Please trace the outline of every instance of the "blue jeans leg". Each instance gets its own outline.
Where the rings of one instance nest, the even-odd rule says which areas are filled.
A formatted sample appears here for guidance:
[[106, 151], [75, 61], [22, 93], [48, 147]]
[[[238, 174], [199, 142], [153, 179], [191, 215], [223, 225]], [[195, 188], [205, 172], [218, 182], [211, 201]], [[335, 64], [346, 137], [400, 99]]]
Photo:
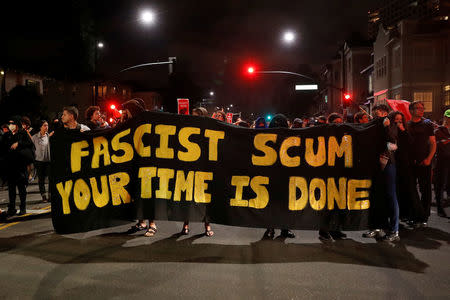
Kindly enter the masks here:
[[389, 215], [389, 229], [393, 232], [398, 232], [399, 228], [399, 209], [396, 191], [396, 168], [395, 164], [390, 163], [384, 168], [385, 181], [386, 191], [386, 195], [388, 202], [389, 212], [388, 217]]

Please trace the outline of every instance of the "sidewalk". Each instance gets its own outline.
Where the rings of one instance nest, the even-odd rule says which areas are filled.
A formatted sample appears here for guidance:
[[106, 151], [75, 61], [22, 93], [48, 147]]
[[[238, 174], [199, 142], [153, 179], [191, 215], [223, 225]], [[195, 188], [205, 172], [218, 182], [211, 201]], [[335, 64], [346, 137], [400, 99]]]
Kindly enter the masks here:
[[[20, 216], [16, 216], [8, 218], [8, 222], [19, 218], [21, 219], [38, 215], [45, 214], [49, 214], [51, 211], [50, 206], [51, 206], [50, 202], [43, 202], [41, 196], [39, 192], [38, 181], [36, 178], [32, 183], [28, 185], [27, 189], [27, 193], [26, 206], [27, 214]], [[3, 185], [5, 186], [0, 187], [0, 208], [5, 212], [7, 211], [9, 202], [8, 190], [7, 185]], [[20, 199], [17, 193], [16, 200], [16, 208], [19, 212]], [[48, 192], [48, 184], [46, 184], [46, 188]]]

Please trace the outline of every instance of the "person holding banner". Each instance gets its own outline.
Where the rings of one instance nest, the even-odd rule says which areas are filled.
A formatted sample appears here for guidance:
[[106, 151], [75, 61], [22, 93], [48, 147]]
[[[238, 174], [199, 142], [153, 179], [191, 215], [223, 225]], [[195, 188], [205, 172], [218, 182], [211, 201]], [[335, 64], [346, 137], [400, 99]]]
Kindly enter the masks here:
[[[212, 231], [210, 224], [207, 220], [207, 216], [205, 216], [204, 221], [205, 232], [205, 236], [210, 237], [214, 236], [214, 231]], [[198, 107], [200, 108], [195, 108], [192, 113], [193, 115], [200, 116], [207, 116], [208, 114], [207, 110], [202, 107]], [[217, 119], [223, 121], [225, 121], [225, 115], [223, 111], [217, 110], [212, 116], [212, 118]], [[189, 220], [185, 220], [183, 226], [181, 233], [183, 235], [188, 235], [190, 231], [189, 226]]]
[[[361, 235], [366, 238], [380, 238], [382, 234], [382, 229], [389, 227], [388, 218], [389, 220], [389, 207], [386, 206], [386, 197], [390, 199], [389, 203], [393, 203], [394, 196], [392, 192], [396, 192], [396, 188], [392, 185], [395, 184], [395, 176], [392, 175], [396, 173], [392, 164], [393, 155], [385, 146], [379, 159], [379, 167], [373, 179], [373, 190], [371, 194], [371, 203], [369, 217], [369, 230]], [[386, 118], [389, 112], [389, 107], [385, 105], [381, 104], [373, 107], [372, 112], [374, 119], [384, 118], [383, 126], [388, 127], [390, 124], [390, 120]], [[389, 162], [391, 162], [386, 172], [385, 169]], [[385, 132], [389, 136], [389, 130]], [[394, 233], [393, 239], [397, 238]], [[391, 135], [391, 141], [392, 139], [392, 133]]]
[[[269, 128], [289, 128], [288, 124], [287, 119], [283, 114], [278, 114], [273, 117], [273, 118], [269, 124]], [[290, 230], [285, 228], [286, 229], [281, 229], [281, 237], [290, 238], [295, 238], [295, 234]], [[264, 234], [264, 238], [273, 239], [275, 235], [275, 231], [274, 228], [268, 228]]]
[[79, 113], [77, 108], [73, 106], [63, 107], [63, 113], [61, 117], [61, 120], [66, 130], [72, 130], [81, 132], [90, 131], [90, 128], [85, 125], [82, 124], [77, 122], [78, 117]]
[[[131, 119], [137, 115], [145, 111], [145, 109], [137, 99], [133, 99], [126, 102], [122, 104], [122, 113], [120, 121], [122, 123], [126, 121]], [[144, 235], [147, 237], [151, 237], [155, 235], [157, 231], [156, 224], [154, 220], [149, 220], [148, 225], [146, 219], [139, 219], [135, 225], [131, 227], [128, 233], [134, 233], [139, 231], [146, 230]], [[139, 208], [136, 209], [139, 210]]]

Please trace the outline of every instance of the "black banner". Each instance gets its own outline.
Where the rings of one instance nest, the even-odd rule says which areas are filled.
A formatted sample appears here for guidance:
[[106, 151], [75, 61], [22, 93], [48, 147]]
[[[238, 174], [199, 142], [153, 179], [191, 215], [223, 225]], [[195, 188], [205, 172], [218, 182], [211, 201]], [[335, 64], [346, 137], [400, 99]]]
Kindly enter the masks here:
[[384, 143], [384, 132], [382, 124], [376, 121], [363, 125], [350, 124], [336, 125], [324, 125], [302, 129], [251, 129], [233, 126], [210, 118], [146, 112], [112, 129], [80, 133], [60, 130], [53, 137], [51, 146], [52, 162], [51, 181], [52, 217], [55, 230], [60, 233], [87, 231], [113, 225], [115, 220], [149, 219], [183, 221], [207, 221], [220, 224], [266, 228], [317, 229], [321, 226], [346, 230], [357, 230], [366, 228], [373, 174], [378, 167], [378, 157]]

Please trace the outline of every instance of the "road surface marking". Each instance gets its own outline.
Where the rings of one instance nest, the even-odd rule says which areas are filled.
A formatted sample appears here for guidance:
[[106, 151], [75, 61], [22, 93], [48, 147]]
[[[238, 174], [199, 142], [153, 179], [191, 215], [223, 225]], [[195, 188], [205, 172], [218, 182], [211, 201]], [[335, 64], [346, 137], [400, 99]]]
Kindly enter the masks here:
[[0, 230], [2, 230], [8, 227], [18, 224], [20, 222], [12, 222], [14, 223], [10, 223], [0, 227]]

